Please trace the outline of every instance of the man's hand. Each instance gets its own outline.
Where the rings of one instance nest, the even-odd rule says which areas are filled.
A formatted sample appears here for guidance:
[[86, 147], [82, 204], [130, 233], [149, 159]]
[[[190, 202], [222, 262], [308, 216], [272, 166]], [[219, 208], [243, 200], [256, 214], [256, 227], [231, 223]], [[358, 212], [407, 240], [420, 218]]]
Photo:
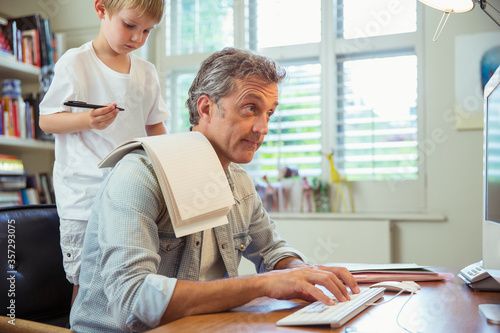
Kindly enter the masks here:
[[102, 108], [94, 109], [87, 111], [88, 118], [87, 119], [87, 123], [90, 129], [95, 129], [102, 130], [108, 127], [115, 119], [119, 112], [120, 111], [116, 108], [117, 104], [116, 103], [107, 104], [107, 106]]
[[340, 301], [345, 301], [350, 300], [349, 293], [344, 283], [350, 288], [353, 293], [360, 293], [359, 288], [352, 274], [345, 267], [334, 267], [303, 264], [294, 268], [278, 270], [263, 274], [262, 277], [267, 296], [272, 298], [287, 299], [299, 298], [308, 301], [320, 301], [328, 305], [332, 305], [335, 303], [318, 288], [314, 285], [321, 285], [327, 289]]
[[161, 321], [162, 324], [190, 315], [219, 312], [242, 305], [258, 297], [265, 296], [280, 299], [302, 299], [308, 301], [320, 301], [328, 305], [334, 305], [333, 301], [314, 285], [318, 284], [326, 287], [338, 300], [343, 301], [350, 299], [345, 283], [355, 293], [359, 293], [360, 291], [354, 278], [346, 268], [309, 265], [285, 259], [281, 264], [287, 263], [298, 267], [276, 270], [266, 273], [242, 277], [224, 279], [204, 282], [194, 281], [178, 280], [171, 299]]

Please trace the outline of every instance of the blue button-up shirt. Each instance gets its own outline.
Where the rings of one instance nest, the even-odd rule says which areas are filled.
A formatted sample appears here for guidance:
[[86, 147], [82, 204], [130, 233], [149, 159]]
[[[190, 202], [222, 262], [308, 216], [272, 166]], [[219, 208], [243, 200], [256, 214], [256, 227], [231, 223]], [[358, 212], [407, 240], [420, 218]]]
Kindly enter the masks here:
[[[123, 158], [106, 178], [96, 198], [88, 224], [83, 251], [79, 293], [72, 308], [70, 320], [72, 330], [79, 332], [99, 332], [144, 331], [157, 326], [168, 305], [178, 279], [185, 280], [199, 280], [200, 271], [202, 232], [179, 238], [175, 236], [164, 198], [151, 163], [144, 150], [136, 150]], [[229, 277], [238, 276], [238, 266], [242, 255], [253, 262], [258, 272], [271, 271], [280, 260], [291, 256], [305, 259], [301, 253], [288, 246], [275, 230], [275, 222], [269, 218], [251, 180], [241, 167], [231, 163], [226, 173], [236, 203], [228, 214], [228, 224], [214, 228], [217, 245]]]

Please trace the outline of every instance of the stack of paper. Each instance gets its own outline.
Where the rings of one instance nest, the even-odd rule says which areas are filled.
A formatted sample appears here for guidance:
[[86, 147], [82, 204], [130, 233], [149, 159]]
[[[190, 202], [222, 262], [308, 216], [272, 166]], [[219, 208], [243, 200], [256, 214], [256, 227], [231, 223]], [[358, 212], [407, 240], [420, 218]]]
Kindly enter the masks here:
[[151, 160], [166, 202], [173, 225], [176, 236], [180, 237], [228, 223], [226, 216], [234, 203], [234, 199], [222, 166], [210, 142], [199, 131], [139, 138], [130, 140], [117, 147], [100, 162], [99, 167], [112, 167], [125, 155], [132, 150], [143, 147]]
[[425, 266], [420, 266], [414, 263], [401, 263], [379, 264], [342, 263], [337, 263], [335, 264], [327, 264], [327, 266], [346, 267], [351, 273], [358, 283], [371, 283], [387, 281], [432, 281], [449, 280], [454, 278], [454, 275], [450, 273], [440, 273], [432, 271]]

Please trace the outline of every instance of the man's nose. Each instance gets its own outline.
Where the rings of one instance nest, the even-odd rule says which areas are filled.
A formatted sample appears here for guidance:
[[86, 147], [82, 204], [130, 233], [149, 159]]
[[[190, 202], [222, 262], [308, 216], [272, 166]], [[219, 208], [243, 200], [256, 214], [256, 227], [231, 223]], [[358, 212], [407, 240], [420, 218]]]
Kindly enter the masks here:
[[267, 135], [268, 133], [268, 121], [267, 114], [263, 114], [263, 115], [258, 117], [254, 125], [254, 131], [259, 133], [263, 135]]

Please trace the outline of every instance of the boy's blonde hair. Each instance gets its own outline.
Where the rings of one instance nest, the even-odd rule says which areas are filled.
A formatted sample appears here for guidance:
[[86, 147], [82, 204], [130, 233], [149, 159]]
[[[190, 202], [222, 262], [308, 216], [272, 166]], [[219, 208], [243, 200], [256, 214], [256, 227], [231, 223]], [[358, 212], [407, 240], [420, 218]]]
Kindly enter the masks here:
[[165, 4], [165, 0], [103, 0], [103, 3], [110, 17], [122, 9], [130, 9], [130, 8], [139, 10], [139, 17], [147, 17], [152, 19], [158, 24], [162, 19], [164, 14]]

